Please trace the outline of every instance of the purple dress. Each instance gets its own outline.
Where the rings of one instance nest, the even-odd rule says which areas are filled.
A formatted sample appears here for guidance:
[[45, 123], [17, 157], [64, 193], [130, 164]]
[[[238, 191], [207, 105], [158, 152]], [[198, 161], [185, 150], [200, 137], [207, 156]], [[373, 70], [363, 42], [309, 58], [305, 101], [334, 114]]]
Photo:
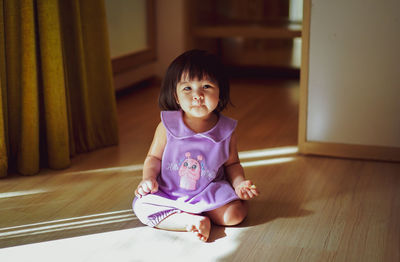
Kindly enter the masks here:
[[211, 129], [203, 133], [195, 133], [184, 124], [182, 117], [182, 111], [162, 111], [161, 120], [167, 131], [167, 143], [162, 158], [161, 174], [157, 178], [159, 189], [156, 193], [147, 195], [140, 198], [135, 198], [133, 202], [133, 209], [136, 215], [143, 223], [154, 227], [165, 218], [173, 213], [184, 212], [197, 214], [215, 209], [235, 200], [239, 199], [231, 185], [225, 178], [224, 169], [224, 163], [228, 160], [230, 139], [237, 123], [236, 121], [220, 114], [217, 124]]

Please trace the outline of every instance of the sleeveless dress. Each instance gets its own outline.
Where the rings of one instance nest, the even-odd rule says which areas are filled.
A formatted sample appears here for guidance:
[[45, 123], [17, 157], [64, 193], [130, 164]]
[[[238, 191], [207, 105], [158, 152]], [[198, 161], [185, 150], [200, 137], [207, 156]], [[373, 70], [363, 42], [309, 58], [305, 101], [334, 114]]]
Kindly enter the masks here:
[[133, 210], [141, 222], [153, 227], [160, 223], [163, 219], [172, 214], [182, 212], [197, 214], [215, 209], [235, 200], [239, 199], [231, 185], [225, 177], [223, 164], [229, 159], [229, 145], [232, 134], [238, 122], [220, 114], [217, 124], [211, 129], [203, 133], [195, 133], [184, 124], [181, 111], [161, 111], [161, 120], [167, 131], [167, 143], [162, 157], [161, 174], [156, 178], [160, 188], [156, 193], [146, 195], [140, 198], [135, 197], [133, 204]]

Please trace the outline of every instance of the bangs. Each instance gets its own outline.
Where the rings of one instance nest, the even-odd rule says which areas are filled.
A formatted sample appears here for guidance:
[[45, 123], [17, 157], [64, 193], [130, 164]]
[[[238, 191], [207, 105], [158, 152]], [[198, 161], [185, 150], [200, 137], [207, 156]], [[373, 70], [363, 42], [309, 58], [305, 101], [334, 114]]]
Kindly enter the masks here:
[[181, 82], [182, 80], [186, 81], [201, 80], [208, 80], [215, 83], [218, 83], [218, 77], [216, 77], [222, 73], [218, 71], [215, 61], [211, 61], [202, 57], [194, 57], [194, 58], [186, 60], [177, 76], [176, 83]]

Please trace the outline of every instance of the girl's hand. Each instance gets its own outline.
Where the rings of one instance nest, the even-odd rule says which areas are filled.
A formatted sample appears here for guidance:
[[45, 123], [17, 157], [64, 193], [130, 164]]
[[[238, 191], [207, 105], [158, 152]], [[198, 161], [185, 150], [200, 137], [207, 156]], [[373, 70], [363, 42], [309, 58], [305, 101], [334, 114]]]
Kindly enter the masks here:
[[243, 181], [235, 187], [235, 191], [239, 198], [243, 200], [247, 200], [259, 195], [259, 192], [254, 184], [249, 180], [244, 180], [246, 181]]
[[140, 182], [136, 190], [135, 191], [135, 195], [139, 198], [146, 195], [150, 193], [154, 193], [158, 191], [158, 184], [156, 180], [157, 179], [150, 178], [152, 179], [145, 179]]

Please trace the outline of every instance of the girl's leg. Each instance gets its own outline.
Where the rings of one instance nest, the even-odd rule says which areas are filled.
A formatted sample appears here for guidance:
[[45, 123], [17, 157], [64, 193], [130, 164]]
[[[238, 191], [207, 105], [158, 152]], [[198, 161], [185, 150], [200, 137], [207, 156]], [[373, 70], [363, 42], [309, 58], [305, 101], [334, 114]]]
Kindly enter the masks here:
[[167, 230], [176, 231], [182, 231], [193, 232], [201, 240], [205, 242], [207, 241], [210, 234], [211, 227], [211, 223], [209, 218], [205, 216], [197, 215], [183, 212], [179, 213], [172, 214], [164, 219], [158, 224], [157, 223], [156, 228]]
[[242, 222], [246, 216], [247, 214], [247, 203], [243, 201], [239, 200], [236, 200], [214, 210], [213, 210], [206, 212], [206, 214], [212, 221], [214, 223], [218, 225], [225, 226], [233, 226], [238, 224]]

